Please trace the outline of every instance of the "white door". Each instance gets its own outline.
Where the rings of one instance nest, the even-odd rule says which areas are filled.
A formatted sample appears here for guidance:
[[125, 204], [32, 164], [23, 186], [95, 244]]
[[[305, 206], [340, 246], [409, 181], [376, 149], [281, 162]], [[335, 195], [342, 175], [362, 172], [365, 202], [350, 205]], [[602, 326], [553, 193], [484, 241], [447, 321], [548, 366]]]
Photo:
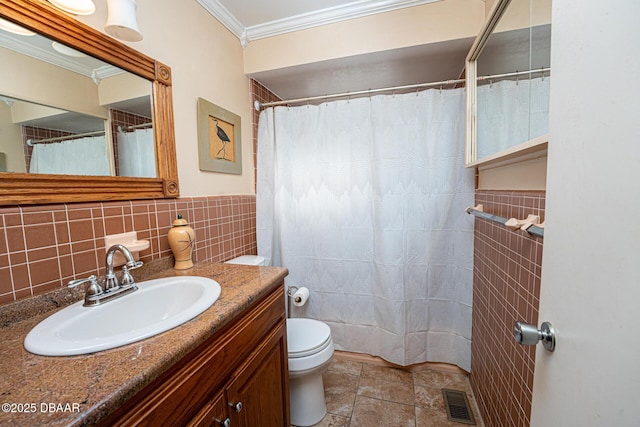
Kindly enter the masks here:
[[546, 221], [539, 320], [551, 322], [557, 331], [557, 345], [553, 354], [537, 347], [531, 426], [640, 426], [640, 79], [640, 2], [636, 0], [599, 1], [587, 0], [554, 0], [552, 34], [552, 60], [550, 141], [548, 167]]

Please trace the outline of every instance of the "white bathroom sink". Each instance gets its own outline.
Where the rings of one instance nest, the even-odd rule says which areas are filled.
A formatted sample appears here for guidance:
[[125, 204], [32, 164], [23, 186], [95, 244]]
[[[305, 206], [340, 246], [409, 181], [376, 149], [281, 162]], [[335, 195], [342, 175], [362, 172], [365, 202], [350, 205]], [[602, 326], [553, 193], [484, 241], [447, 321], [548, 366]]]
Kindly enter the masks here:
[[46, 318], [32, 329], [25, 339], [24, 346], [29, 352], [47, 356], [64, 356], [85, 354], [117, 347], [141, 340], [161, 333], [180, 325], [202, 313], [217, 300], [221, 292], [219, 283], [211, 279], [194, 276], [185, 276], [150, 280], [137, 283], [139, 290], [94, 307], [84, 307], [81, 301], [67, 307]]

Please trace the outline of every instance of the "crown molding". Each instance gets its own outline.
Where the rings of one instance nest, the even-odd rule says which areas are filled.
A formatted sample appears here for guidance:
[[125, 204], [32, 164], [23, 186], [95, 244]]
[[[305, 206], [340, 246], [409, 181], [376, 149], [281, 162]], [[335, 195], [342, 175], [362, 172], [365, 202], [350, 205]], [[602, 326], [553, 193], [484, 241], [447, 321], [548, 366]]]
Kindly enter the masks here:
[[259, 39], [343, 21], [396, 10], [436, 2], [442, 0], [361, 0], [329, 8], [248, 27], [244, 27], [218, 0], [197, 0], [207, 11], [217, 19], [239, 39], [244, 47], [251, 41]]

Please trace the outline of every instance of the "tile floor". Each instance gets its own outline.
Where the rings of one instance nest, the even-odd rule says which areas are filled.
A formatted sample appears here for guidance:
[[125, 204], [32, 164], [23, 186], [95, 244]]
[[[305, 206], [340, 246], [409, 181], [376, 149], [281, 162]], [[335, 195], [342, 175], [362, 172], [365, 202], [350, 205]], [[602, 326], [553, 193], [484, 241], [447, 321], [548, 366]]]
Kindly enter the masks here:
[[448, 421], [442, 395], [441, 388], [447, 388], [466, 392], [478, 427], [483, 427], [467, 375], [427, 369], [416, 372], [342, 359], [336, 354], [323, 379], [328, 413], [323, 420], [313, 427], [363, 427], [382, 426], [405, 427], [460, 427], [466, 424]]

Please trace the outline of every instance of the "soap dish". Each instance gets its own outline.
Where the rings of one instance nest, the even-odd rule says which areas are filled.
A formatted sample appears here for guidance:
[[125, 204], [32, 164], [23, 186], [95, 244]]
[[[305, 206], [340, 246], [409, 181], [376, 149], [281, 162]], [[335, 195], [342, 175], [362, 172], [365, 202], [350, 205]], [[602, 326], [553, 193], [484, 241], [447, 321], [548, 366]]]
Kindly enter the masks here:
[[[139, 260], [139, 252], [146, 250], [150, 247], [150, 242], [147, 240], [137, 240], [137, 231], [117, 234], [105, 236], [105, 254], [112, 245], [120, 244], [126, 247], [132, 254], [135, 260]], [[126, 261], [124, 257], [118, 252], [116, 252], [113, 259], [113, 265], [116, 266], [124, 265]]]

